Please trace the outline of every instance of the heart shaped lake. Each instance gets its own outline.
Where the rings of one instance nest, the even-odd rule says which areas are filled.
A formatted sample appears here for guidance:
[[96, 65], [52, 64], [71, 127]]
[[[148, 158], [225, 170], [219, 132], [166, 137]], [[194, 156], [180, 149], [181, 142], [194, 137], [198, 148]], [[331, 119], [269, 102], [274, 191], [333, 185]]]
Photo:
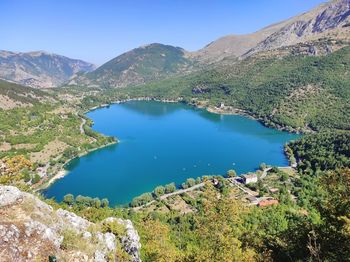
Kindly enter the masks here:
[[82, 157], [72, 160], [67, 166], [68, 175], [52, 184], [44, 193], [48, 197], [54, 197], [59, 201], [68, 193], [93, 197], [108, 198], [112, 205], [128, 203], [134, 197], [146, 192], [151, 191], [158, 185], [163, 185], [171, 182], [182, 183], [188, 178], [209, 175], [225, 175], [228, 170], [233, 169], [239, 174], [256, 170], [261, 163], [285, 167], [288, 163], [283, 151], [283, 145], [287, 142], [300, 136], [265, 127], [257, 121], [242, 116], [213, 114], [201, 109], [196, 109], [180, 103], [166, 103], [150, 101], [133, 101], [122, 104], [116, 104], [106, 108], [97, 109], [86, 114], [95, 122], [93, 129], [108, 136], [114, 136], [119, 139], [120, 143], [97, 150]]

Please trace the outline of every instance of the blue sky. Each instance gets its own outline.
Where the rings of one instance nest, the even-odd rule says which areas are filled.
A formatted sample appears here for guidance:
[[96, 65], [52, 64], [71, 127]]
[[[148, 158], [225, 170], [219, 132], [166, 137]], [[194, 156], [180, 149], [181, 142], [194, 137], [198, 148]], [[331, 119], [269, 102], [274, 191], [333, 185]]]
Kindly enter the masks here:
[[123, 1], [113, 0], [0, 0], [0, 49], [12, 51], [24, 51], [43, 50], [60, 54], [74, 58], [79, 58], [99, 65], [120, 54], [138, 46], [155, 42], [179, 46], [191, 51], [199, 49], [215, 39], [228, 34], [241, 34], [253, 32], [268, 25], [288, 18], [306, 11], [325, 1], [326, 0], [127, 0]]

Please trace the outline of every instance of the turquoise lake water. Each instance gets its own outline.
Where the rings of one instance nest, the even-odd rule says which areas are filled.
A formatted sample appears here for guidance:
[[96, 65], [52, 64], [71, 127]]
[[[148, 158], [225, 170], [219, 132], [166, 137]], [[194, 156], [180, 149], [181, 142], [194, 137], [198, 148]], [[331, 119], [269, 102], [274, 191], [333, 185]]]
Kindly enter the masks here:
[[267, 128], [257, 121], [242, 116], [213, 114], [201, 109], [195, 109], [184, 104], [138, 101], [134, 101], [95, 110], [86, 115], [94, 121], [93, 129], [106, 135], [117, 137], [121, 143], [92, 152], [85, 156], [73, 160], [67, 166], [68, 175], [59, 180], [43, 193], [48, 197], [55, 197], [59, 202], [67, 193], [102, 198], [108, 198], [112, 205], [129, 203], [133, 197], [152, 190], [158, 185], [162, 185], [172, 182], [180, 184], [188, 178], [206, 175], [223, 175], [230, 169], [234, 169], [240, 174], [257, 169], [261, 163], [279, 166], [287, 166], [288, 162], [283, 152], [283, 146], [288, 141], [298, 138], [298, 135]]

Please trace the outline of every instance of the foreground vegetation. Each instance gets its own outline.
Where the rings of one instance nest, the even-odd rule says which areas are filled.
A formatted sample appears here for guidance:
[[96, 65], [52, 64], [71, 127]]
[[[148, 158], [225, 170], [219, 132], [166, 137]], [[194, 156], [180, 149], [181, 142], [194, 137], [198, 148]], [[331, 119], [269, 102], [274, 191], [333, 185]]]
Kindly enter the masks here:
[[302, 177], [297, 180], [292, 189], [294, 191], [299, 190], [297, 203], [292, 200], [288, 191], [280, 191], [279, 196], [280, 204], [263, 208], [247, 206], [235, 198], [237, 192], [225, 183], [220, 183], [216, 186], [209, 182], [199, 191], [194, 195], [186, 195], [182, 196], [192, 208], [192, 212], [185, 213], [172, 209], [165, 212], [162, 206], [168, 204], [163, 201], [159, 201], [155, 210], [151, 211], [147, 210], [136, 212], [132, 209], [126, 209], [103, 207], [87, 207], [83, 205], [62, 203], [61, 207], [69, 209], [93, 221], [100, 221], [109, 216], [117, 216], [131, 219], [136, 226], [141, 236], [143, 261], [251, 261], [260, 260], [267, 261], [271, 260], [278, 261], [348, 261], [350, 256], [350, 237], [349, 224], [350, 213], [348, 196], [350, 188], [350, 169], [340, 169], [335, 171], [320, 173], [309, 181], [308, 186], [299, 186], [304, 182]]

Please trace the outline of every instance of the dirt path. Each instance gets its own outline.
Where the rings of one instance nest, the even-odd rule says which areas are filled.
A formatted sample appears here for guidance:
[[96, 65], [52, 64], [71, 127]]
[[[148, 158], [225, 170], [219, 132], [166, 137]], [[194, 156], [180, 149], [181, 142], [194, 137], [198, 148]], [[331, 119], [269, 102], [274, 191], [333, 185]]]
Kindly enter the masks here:
[[85, 134], [85, 132], [83, 127], [86, 123], [86, 119], [85, 118], [81, 118], [82, 120], [82, 122], [80, 126], [80, 132], [81, 134]]
[[[201, 183], [196, 185], [192, 187], [186, 189], [182, 189], [160, 196], [160, 200], [163, 200], [167, 198], [172, 196], [177, 195], [188, 192], [195, 190], [204, 186], [206, 184], [203, 182]], [[137, 211], [141, 209], [142, 208], [149, 206], [155, 202], [157, 200], [152, 200], [144, 205], [137, 207], [132, 208]]]

